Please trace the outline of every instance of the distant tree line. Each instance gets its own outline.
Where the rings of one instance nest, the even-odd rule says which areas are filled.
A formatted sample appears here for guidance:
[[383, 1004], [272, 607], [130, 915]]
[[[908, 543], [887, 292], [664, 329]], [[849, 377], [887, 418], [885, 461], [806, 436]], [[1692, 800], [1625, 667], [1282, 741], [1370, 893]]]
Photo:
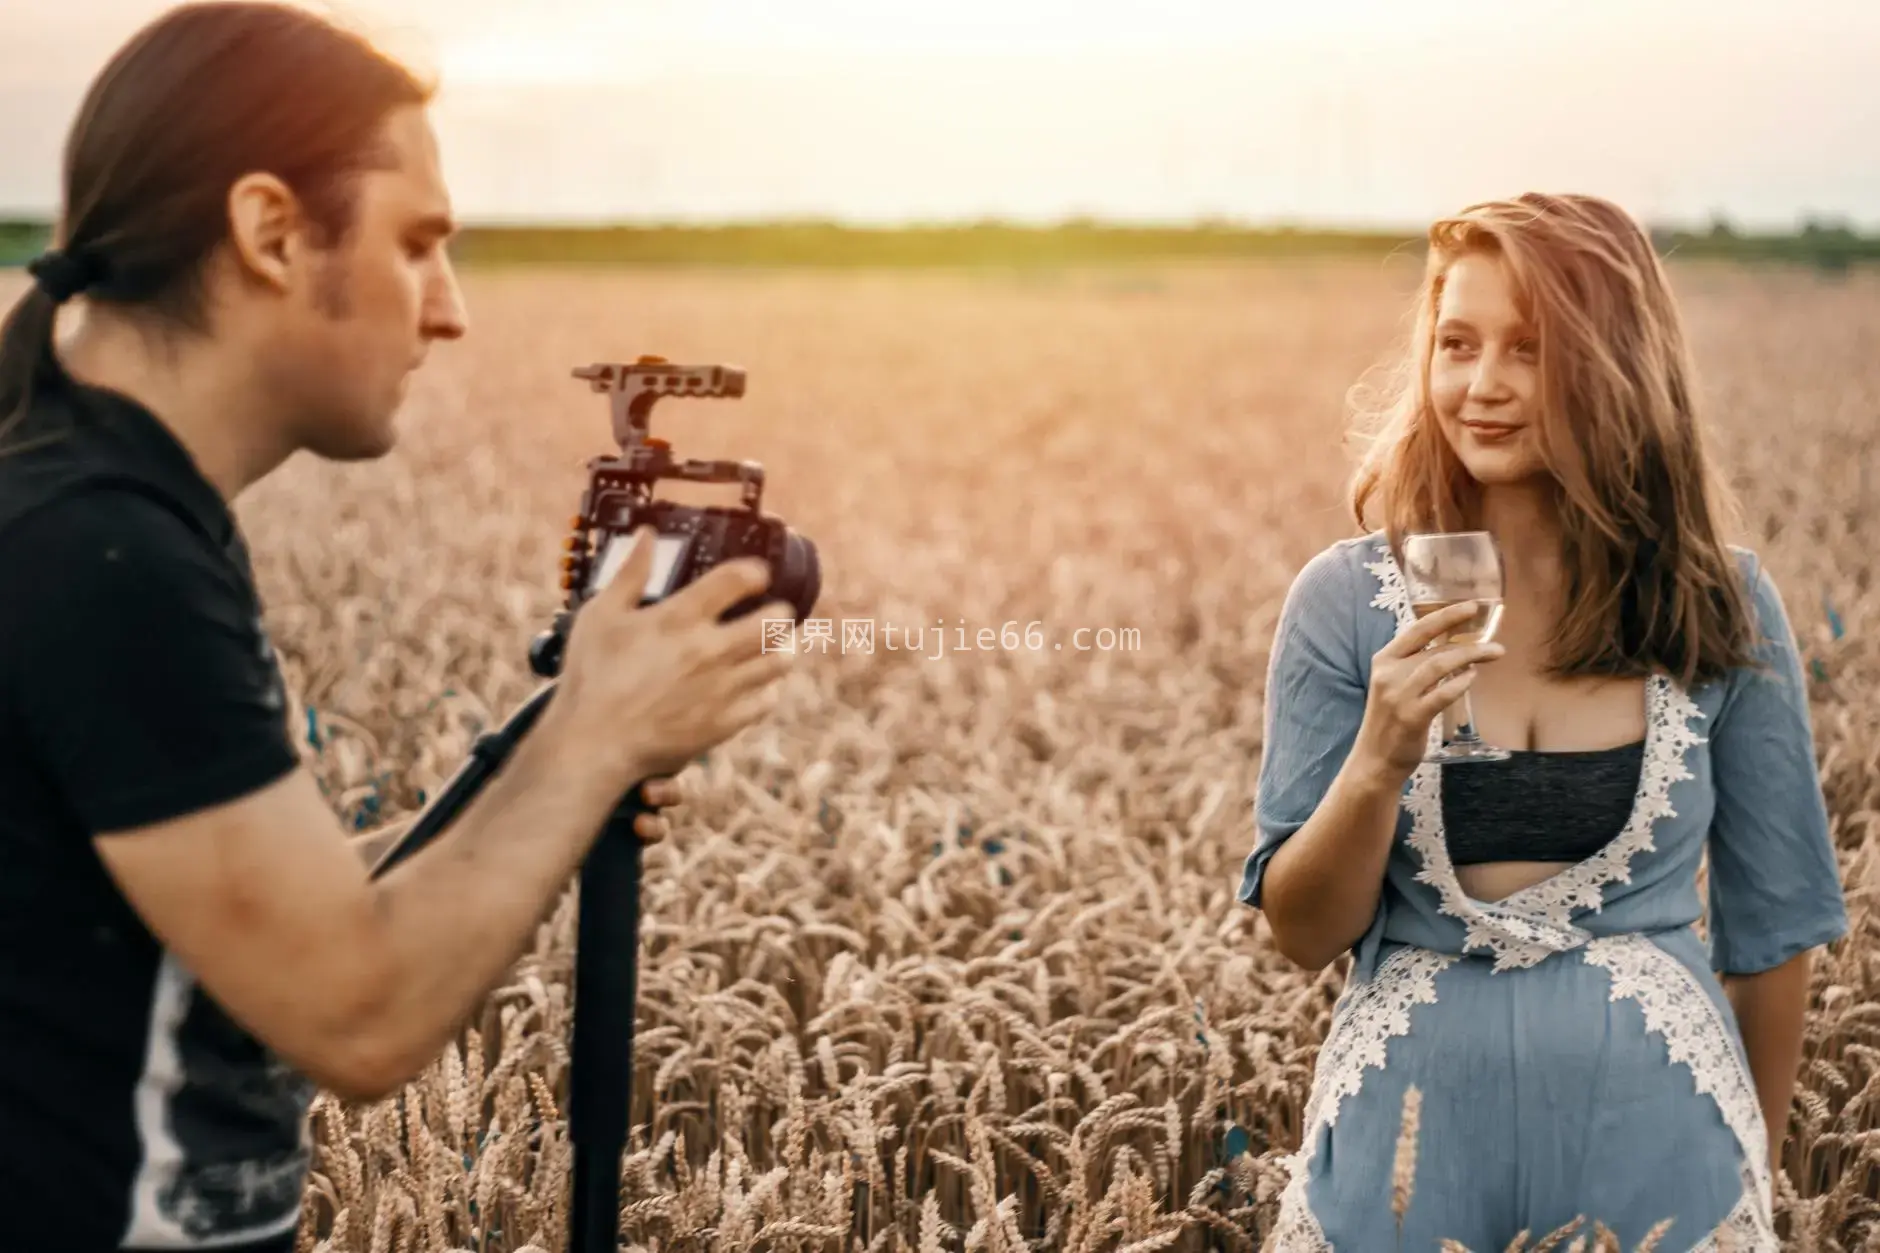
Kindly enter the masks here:
[[[1349, 231], [1308, 226], [1256, 228], [1211, 221], [1183, 227], [1149, 227], [1074, 220], [1057, 225], [1036, 227], [999, 222], [876, 228], [821, 221], [760, 222], [728, 225], [507, 226], [478, 224], [467, 227], [453, 244], [455, 257], [465, 266], [540, 264], [595, 265], [706, 265], [852, 267], [1047, 267], [1088, 264], [1276, 258], [1417, 256], [1422, 242], [1414, 233]], [[1671, 258], [1795, 264], [1835, 273], [1880, 260], [1880, 234], [1863, 235], [1840, 219], [1808, 218], [1793, 232], [1744, 233], [1718, 215], [1704, 229], [1658, 228], [1651, 232], [1661, 253]], [[38, 220], [0, 221], [0, 265], [22, 265], [50, 242], [50, 224]]]

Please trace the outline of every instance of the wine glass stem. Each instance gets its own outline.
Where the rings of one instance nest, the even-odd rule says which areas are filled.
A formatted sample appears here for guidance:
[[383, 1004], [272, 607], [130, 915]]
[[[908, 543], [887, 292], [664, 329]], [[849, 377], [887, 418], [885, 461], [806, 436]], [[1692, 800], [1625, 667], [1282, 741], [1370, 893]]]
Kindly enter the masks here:
[[1455, 738], [1454, 742], [1461, 745], [1474, 746], [1482, 743], [1474, 725], [1475, 721], [1472, 704], [1471, 693], [1465, 691], [1458, 702], [1459, 713]]

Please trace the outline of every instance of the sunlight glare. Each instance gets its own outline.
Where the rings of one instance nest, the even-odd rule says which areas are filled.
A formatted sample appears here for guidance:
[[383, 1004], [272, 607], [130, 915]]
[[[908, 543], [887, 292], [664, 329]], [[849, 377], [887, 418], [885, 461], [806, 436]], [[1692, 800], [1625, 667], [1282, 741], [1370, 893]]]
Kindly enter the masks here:
[[[849, 65], [871, 57], [1070, 57], [1104, 51], [1126, 54], [1211, 48], [1226, 40], [1257, 48], [1267, 41], [1361, 29], [1373, 34], [1408, 20], [1389, 0], [1318, 0], [1312, 6], [1243, 10], [1201, 0], [953, 0], [948, 5], [882, 4], [867, 0], [802, 0], [786, 7], [767, 0], [697, 0], [687, 5], [651, 0], [625, 7], [588, 0], [566, 0], [496, 26], [481, 20], [444, 41], [440, 64], [447, 79], [471, 85], [561, 84], [640, 80], [686, 69], [772, 72]], [[1477, 3], [1473, 0], [1426, 0], [1431, 5]]]
[[562, 28], [525, 35], [510, 31], [489, 31], [443, 41], [438, 57], [445, 85], [476, 86], [508, 86], [600, 82], [617, 77], [623, 65], [609, 56], [605, 42], [581, 38], [578, 32]]

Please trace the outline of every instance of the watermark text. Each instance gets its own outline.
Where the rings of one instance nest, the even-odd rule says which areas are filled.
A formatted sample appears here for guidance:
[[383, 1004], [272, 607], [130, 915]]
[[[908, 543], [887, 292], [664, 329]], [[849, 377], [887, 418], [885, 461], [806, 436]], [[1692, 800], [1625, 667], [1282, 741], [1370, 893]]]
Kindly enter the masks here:
[[950, 653], [981, 652], [1140, 652], [1142, 631], [1136, 627], [1078, 627], [1066, 630], [1047, 628], [1042, 622], [1009, 620], [997, 626], [968, 627], [963, 620], [911, 626], [860, 619], [809, 618], [799, 622], [788, 618], [762, 620], [762, 646], [765, 653], [808, 654], [871, 654], [877, 652], [909, 652], [937, 661]]

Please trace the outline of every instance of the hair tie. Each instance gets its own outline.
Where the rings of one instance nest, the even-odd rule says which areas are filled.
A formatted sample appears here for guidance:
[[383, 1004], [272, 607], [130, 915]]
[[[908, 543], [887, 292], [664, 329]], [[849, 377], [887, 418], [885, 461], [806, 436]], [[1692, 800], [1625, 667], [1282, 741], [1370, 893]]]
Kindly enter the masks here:
[[86, 259], [61, 250], [53, 249], [45, 252], [28, 264], [27, 269], [41, 287], [49, 294], [56, 306], [83, 291], [98, 277], [95, 267]]

